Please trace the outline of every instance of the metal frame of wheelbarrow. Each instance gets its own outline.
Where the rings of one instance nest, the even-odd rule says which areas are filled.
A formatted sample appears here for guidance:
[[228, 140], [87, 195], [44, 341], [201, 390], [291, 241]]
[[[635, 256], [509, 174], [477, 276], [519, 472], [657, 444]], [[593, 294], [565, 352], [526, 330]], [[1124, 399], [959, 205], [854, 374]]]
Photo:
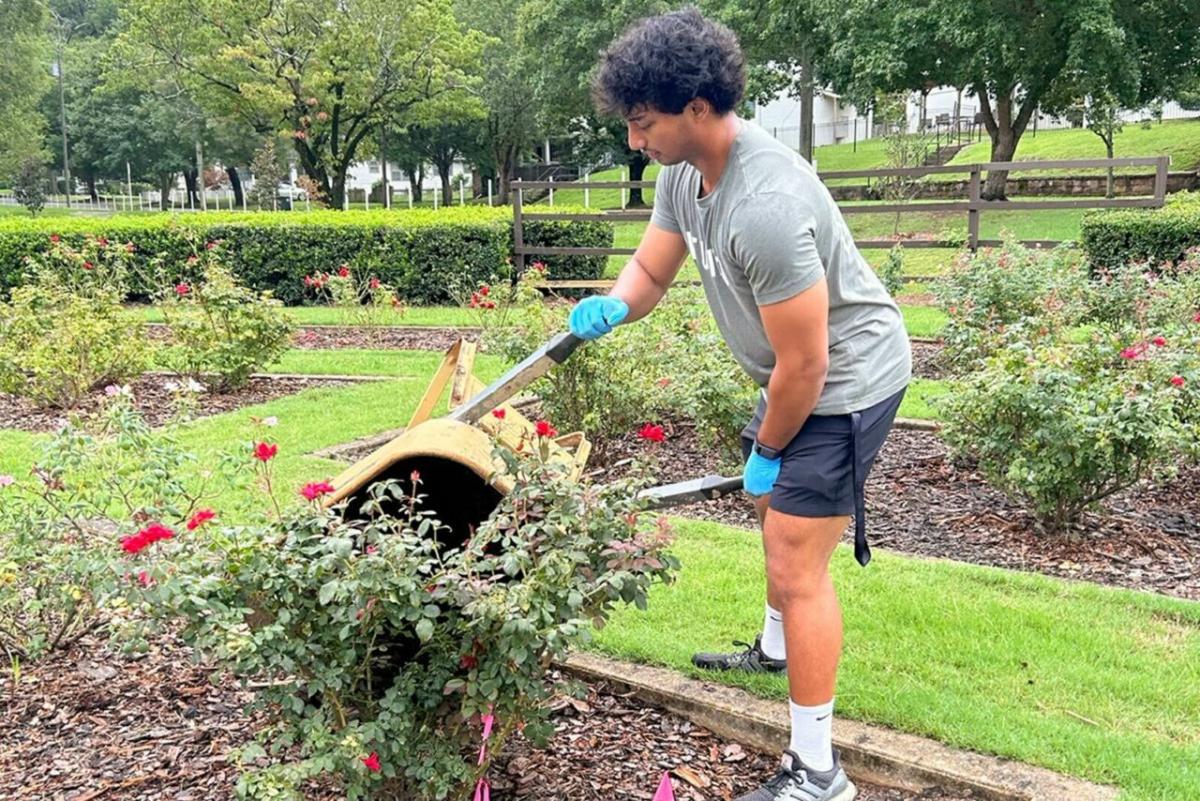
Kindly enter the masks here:
[[[585, 341], [568, 332], [557, 335], [486, 387], [472, 373], [477, 345], [462, 338], [450, 349], [414, 412], [405, 433], [428, 420], [452, 376], [450, 413], [442, 419], [468, 425], [478, 425], [487, 413], [501, 405], [565, 360]], [[708, 476], [642, 490], [637, 496], [649, 500], [649, 508], [661, 508], [703, 500], [715, 499], [742, 489], [742, 477]], [[334, 480], [335, 492], [326, 497], [326, 505], [333, 505], [361, 487], [365, 474], [375, 475], [394, 461], [387, 456], [389, 448], [394, 450], [402, 435], [349, 468]], [[581, 435], [568, 435], [555, 441], [562, 447], [576, 446], [576, 478], [586, 458], [589, 446]]]

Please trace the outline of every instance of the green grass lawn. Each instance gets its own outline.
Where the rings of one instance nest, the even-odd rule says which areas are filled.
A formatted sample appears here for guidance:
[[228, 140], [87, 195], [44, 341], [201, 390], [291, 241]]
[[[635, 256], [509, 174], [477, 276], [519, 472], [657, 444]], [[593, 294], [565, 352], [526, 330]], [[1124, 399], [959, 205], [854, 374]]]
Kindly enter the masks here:
[[[1127, 124], [1114, 140], [1114, 158], [1125, 158], [1164, 155], [1171, 156], [1171, 169], [1177, 171], [1193, 169], [1200, 165], [1200, 120], [1171, 120], [1144, 128], [1138, 124]], [[1036, 132], [1027, 131], [1018, 142], [1015, 160], [1104, 159], [1107, 154], [1103, 143], [1097, 135], [1086, 129], [1062, 129]], [[950, 164], [966, 164], [989, 161], [990, 145], [986, 140], [964, 148], [951, 160]], [[1064, 172], [1079, 174], [1086, 171], [1075, 170], [1061, 171], [1038, 170], [1023, 173], [1032, 176], [1047, 176]], [[1152, 173], [1154, 167], [1138, 167], [1125, 170], [1138, 173]], [[1093, 174], [1103, 174], [1104, 170], [1092, 170]]]
[[[839, 546], [833, 563], [844, 612], [846, 635], [837, 698], [838, 714], [928, 736], [955, 746], [1002, 755], [1122, 788], [1125, 801], [1195, 799], [1200, 785], [1200, 605], [1153, 595], [957, 563], [905, 557], [879, 550], [868, 569], [859, 568], [847, 546]], [[684, 565], [677, 583], [653, 589], [647, 613], [622, 608], [591, 646], [612, 656], [668, 666], [693, 676], [702, 675], [689, 664], [693, 651], [726, 648], [732, 639], [749, 639], [762, 623], [763, 567], [759, 534], [706, 523], [677, 521], [680, 535], [674, 549]], [[782, 676], [704, 673], [703, 678], [741, 686], [760, 695], [783, 700], [788, 693]]]

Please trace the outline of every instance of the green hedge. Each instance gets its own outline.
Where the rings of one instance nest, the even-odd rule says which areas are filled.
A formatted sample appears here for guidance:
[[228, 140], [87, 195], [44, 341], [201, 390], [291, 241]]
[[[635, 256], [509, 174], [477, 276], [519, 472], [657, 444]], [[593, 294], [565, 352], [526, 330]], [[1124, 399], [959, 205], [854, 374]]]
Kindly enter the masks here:
[[1187, 250], [1200, 245], [1200, 193], [1185, 192], [1172, 195], [1162, 209], [1126, 209], [1095, 212], [1085, 215], [1081, 223], [1081, 242], [1093, 270], [1114, 270], [1126, 264], [1147, 261], [1156, 266], [1164, 262], [1178, 262]]
[[[189, 231], [206, 240], [222, 239], [234, 273], [253, 289], [270, 289], [287, 304], [304, 303], [303, 275], [332, 270], [344, 263], [396, 286], [407, 301], [418, 304], [450, 301], [455, 284], [470, 287], [505, 270], [513, 248], [511, 208], [469, 208], [388, 211], [166, 214], [0, 220], [0, 293], [4, 296], [22, 280], [24, 258], [45, 250], [53, 233], [68, 241], [80, 241], [86, 236], [104, 236], [116, 243], [134, 242], [138, 259], [145, 263], [159, 256], [179, 266], [179, 277], [188, 279]], [[527, 244], [611, 247], [614, 227], [607, 222], [527, 222], [524, 233]], [[605, 265], [605, 257], [556, 256], [544, 258], [553, 278], [600, 278]]]

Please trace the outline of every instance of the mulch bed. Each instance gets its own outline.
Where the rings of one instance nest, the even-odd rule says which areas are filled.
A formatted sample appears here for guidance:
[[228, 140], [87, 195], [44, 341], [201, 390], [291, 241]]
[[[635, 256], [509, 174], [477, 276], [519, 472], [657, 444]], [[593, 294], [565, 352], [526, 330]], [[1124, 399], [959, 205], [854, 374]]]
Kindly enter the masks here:
[[[253, 377], [245, 387], [231, 392], [204, 392], [199, 394], [194, 417], [205, 417], [272, 400], [315, 387], [349, 386], [352, 382], [333, 379], [290, 377]], [[26, 399], [0, 392], [0, 429], [7, 428], [39, 433], [55, 431], [65, 422], [69, 414], [67, 410], [39, 408]], [[129, 382], [136, 408], [153, 427], [166, 423], [172, 413], [172, 393], [167, 384], [175, 379], [162, 375], [145, 375]], [[104, 389], [98, 389], [90, 393], [75, 411], [85, 414], [96, 410], [106, 398]]]
[[[143, 655], [120, 655], [98, 638], [85, 638], [70, 651], [24, 667], [17, 687], [7, 670], [0, 678], [0, 799], [56, 800], [203, 801], [233, 798], [238, 768], [226, 759], [230, 749], [247, 743], [265, 721], [261, 715], [249, 717], [242, 711], [251, 694], [209, 667], [191, 664], [186, 647], [164, 635]], [[534, 749], [518, 735], [512, 738], [492, 772], [493, 798], [532, 801], [650, 799], [664, 770], [675, 771], [676, 798], [697, 801], [733, 798], [753, 788], [774, 772], [778, 757], [756, 753], [718, 737], [684, 719], [595, 685], [584, 702], [562, 698], [554, 704], [556, 735], [546, 751]], [[867, 801], [957, 800], [971, 797], [932, 790], [921, 795], [860, 784], [860, 799]], [[313, 801], [334, 801], [340, 797], [330, 786], [312, 785], [305, 796]]]
[[[1034, 519], [984, 480], [970, 465], [953, 463], [943, 440], [934, 433], [894, 429], [883, 448], [867, 483], [867, 525], [871, 545], [911, 554], [926, 555], [1150, 591], [1200, 601], [1200, 466], [1186, 467], [1175, 479], [1158, 486], [1147, 482], [1105, 500], [1099, 512], [1086, 514], [1079, 528], [1069, 534], [1051, 536], [1040, 532]], [[703, 446], [687, 423], [667, 422], [668, 440], [658, 451], [661, 484], [721, 471], [711, 448]], [[676, 508], [675, 513], [750, 528], [758, 527], [750, 500], [741, 494]], [[620, 461], [648, 447], [631, 434], [596, 452], [608, 454], [611, 467], [595, 464], [597, 482], [616, 478], [626, 470]], [[852, 528], [847, 530], [846, 541], [852, 541]]]

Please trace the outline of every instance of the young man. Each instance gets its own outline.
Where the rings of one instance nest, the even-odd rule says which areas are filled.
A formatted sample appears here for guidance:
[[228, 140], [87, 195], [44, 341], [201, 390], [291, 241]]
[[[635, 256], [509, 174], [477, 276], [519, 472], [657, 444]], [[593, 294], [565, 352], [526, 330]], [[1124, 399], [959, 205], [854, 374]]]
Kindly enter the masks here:
[[689, 252], [699, 267], [706, 296], [722, 334], [739, 363], [763, 387], [758, 409], [743, 433], [745, 491], [756, 499], [766, 556], [767, 598], [763, 631], [753, 645], [733, 654], [696, 654], [696, 665], [717, 670], [788, 671], [792, 722], [791, 741], [777, 776], [739, 801], [850, 801], [856, 794], [831, 746], [831, 721], [837, 665], [842, 647], [842, 615], [828, 569], [831, 553], [854, 514], [856, 558], [864, 565], [870, 559], [865, 537], [862, 491], [867, 474], [888, 432], [911, 375], [910, 345], [899, 309], [855, 247], [845, 221], [810, 165], [759, 127], [733, 113], [745, 89], [744, 59], [733, 33], [690, 7], [635, 23], [604, 53], [592, 87], [599, 110], [626, 119], [629, 146], [660, 162], [653, 216], [639, 247], [608, 296], [589, 296], [571, 311], [570, 330], [591, 339], [645, 316], [663, 297]]

